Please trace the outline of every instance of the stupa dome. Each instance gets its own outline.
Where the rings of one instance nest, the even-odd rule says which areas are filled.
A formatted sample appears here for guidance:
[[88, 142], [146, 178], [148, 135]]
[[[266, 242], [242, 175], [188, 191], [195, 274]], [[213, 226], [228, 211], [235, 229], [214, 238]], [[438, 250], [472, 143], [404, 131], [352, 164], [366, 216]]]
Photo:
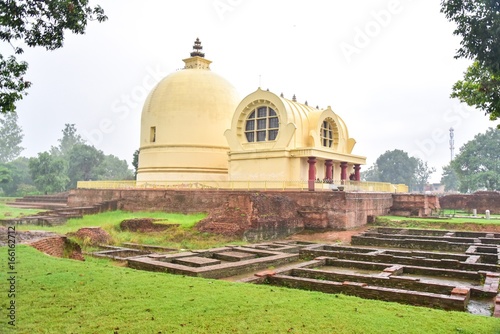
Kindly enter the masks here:
[[227, 180], [228, 166], [227, 154], [229, 149], [223, 132], [230, 127], [233, 114], [240, 100], [235, 88], [225, 79], [210, 70], [209, 66], [211, 61], [207, 60], [201, 52], [201, 44], [197, 38], [191, 57], [183, 60], [186, 64], [183, 69], [169, 75], [159, 82], [146, 99], [142, 112], [139, 163], [137, 181], [188, 180]]

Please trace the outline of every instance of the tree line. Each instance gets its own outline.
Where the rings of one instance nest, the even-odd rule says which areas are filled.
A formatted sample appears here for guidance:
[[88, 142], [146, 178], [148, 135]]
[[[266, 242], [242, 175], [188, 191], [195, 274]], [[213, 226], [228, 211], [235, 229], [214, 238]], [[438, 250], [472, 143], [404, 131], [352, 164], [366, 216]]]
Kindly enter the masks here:
[[[445, 187], [445, 191], [455, 191], [466, 193], [482, 190], [500, 191], [500, 129], [490, 128], [484, 133], [478, 134], [471, 140], [462, 146], [459, 152], [449, 164], [443, 167], [441, 183]], [[424, 191], [430, 176], [435, 172], [435, 168], [429, 167], [427, 163], [418, 158], [412, 157], [402, 150], [397, 149], [383, 153], [368, 170], [362, 173], [362, 179], [366, 181], [389, 182], [395, 184], [405, 184], [409, 186], [410, 191], [419, 192]]]
[[127, 162], [113, 155], [107, 155], [93, 146], [86, 143], [78, 133], [74, 124], [66, 124], [63, 130], [57, 146], [52, 146], [49, 151], [38, 153], [37, 157], [28, 158], [19, 156], [23, 149], [20, 145], [23, 137], [22, 130], [17, 124], [17, 113], [8, 113], [0, 117], [0, 192], [5, 196], [23, 196], [31, 194], [42, 194], [62, 192], [76, 187], [77, 181], [86, 180], [129, 180], [134, 179], [134, 173], [128, 166]]
[[[50, 51], [62, 47], [66, 33], [84, 34], [89, 21], [105, 22], [107, 18], [101, 6], [90, 7], [87, 0], [76, 2], [39, 1], [35, 0], [17, 1], [0, 1], [0, 42], [11, 49], [12, 55], [5, 55], [5, 48], [0, 53], [0, 163], [0, 186], [3, 193], [9, 195], [19, 195], [35, 191], [48, 192], [63, 191], [75, 186], [77, 180], [125, 178], [133, 177], [125, 162], [111, 155], [106, 155], [92, 146], [86, 144], [76, 132], [74, 124], [67, 124], [58, 145], [47, 152], [39, 153], [36, 158], [19, 157], [21, 151], [22, 131], [16, 131], [17, 122], [16, 103], [24, 97], [32, 83], [26, 79], [28, 64], [15, 58], [23, 53], [23, 48], [15, 45], [25, 45], [29, 47], [43, 47]], [[455, 35], [461, 37], [461, 46], [454, 57], [469, 59], [473, 62], [464, 75], [453, 87], [451, 96], [482, 111], [493, 120], [500, 118], [500, 2], [489, 0], [441, 0], [441, 11], [448, 20], [456, 24]], [[442, 182], [447, 189], [469, 192], [481, 189], [500, 190], [500, 168], [498, 130], [490, 129], [484, 134], [479, 134], [462, 148], [459, 155], [448, 165], [443, 168]], [[394, 150], [383, 153], [373, 166], [362, 174], [365, 180], [408, 184], [411, 190], [421, 191], [434, 171], [427, 163], [400, 150]], [[137, 150], [132, 163], [137, 166]]]
[[[129, 168], [127, 162], [111, 154], [107, 155], [93, 146], [87, 144], [78, 133], [74, 124], [66, 124], [63, 130], [57, 146], [52, 146], [49, 151], [39, 153], [36, 157], [29, 158], [20, 156], [24, 148], [20, 146], [23, 138], [22, 129], [17, 125], [17, 113], [0, 114], [0, 194], [7, 196], [22, 196], [30, 194], [62, 192], [76, 187], [77, 181], [94, 180], [135, 180], [135, 172]], [[500, 129], [490, 128], [484, 133], [477, 134], [474, 138], [462, 146], [458, 154], [448, 165], [444, 166], [441, 181], [446, 191], [473, 192], [479, 190], [500, 190]], [[409, 156], [406, 151], [395, 149], [379, 156], [374, 164], [362, 173], [362, 181], [389, 182], [395, 184], [407, 184], [411, 192], [423, 192], [430, 178], [435, 171], [435, 167], [429, 167], [428, 163], [418, 158]], [[137, 171], [138, 149], [133, 155], [132, 164]]]

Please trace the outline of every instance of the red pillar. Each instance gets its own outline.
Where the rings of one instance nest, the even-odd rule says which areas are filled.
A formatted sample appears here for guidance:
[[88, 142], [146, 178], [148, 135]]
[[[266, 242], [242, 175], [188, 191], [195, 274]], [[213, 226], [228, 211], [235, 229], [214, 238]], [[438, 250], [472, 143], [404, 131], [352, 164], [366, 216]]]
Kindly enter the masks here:
[[326, 170], [326, 174], [325, 176], [326, 180], [332, 180], [333, 178], [333, 161], [331, 160], [326, 160], [325, 162]]
[[343, 184], [346, 179], [347, 181], [347, 169], [348, 165], [347, 162], [342, 162], [340, 163], [341, 171], [341, 181]]
[[361, 167], [360, 164], [355, 164], [354, 167], [355, 172], [354, 179], [356, 181], [360, 181], [361, 177], [360, 179], [360, 171]]
[[315, 167], [316, 161], [316, 157], [309, 157], [307, 162], [309, 163], [308, 183], [308, 190], [310, 191], [314, 191], [315, 189], [316, 171]]

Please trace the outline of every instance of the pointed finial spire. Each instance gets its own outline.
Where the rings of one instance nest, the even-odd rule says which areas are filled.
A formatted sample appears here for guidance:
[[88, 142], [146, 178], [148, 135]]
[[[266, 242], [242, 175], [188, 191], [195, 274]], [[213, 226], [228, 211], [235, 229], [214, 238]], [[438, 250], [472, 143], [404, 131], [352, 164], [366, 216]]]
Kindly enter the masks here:
[[205, 58], [205, 54], [201, 51], [203, 48], [199, 39], [200, 38], [196, 38], [196, 40], [194, 43], [193, 50], [194, 51], [190, 53], [190, 58], [183, 59], [185, 65], [184, 69], [201, 69], [210, 70], [209, 64], [213, 63], [209, 60]]
[[297, 101], [295, 93], [292, 98], [292, 101], [295, 102]]
[[308, 105], [308, 103], [306, 99], [305, 104], [307, 107]]
[[197, 57], [195, 56], [202, 57], [202, 58], [206, 55], [202, 52], [201, 51], [203, 48], [199, 39], [200, 38], [196, 38], [193, 48], [193, 52], [190, 53], [191, 57]]
[[281, 98], [284, 98], [284, 94], [282, 92], [280, 95]]

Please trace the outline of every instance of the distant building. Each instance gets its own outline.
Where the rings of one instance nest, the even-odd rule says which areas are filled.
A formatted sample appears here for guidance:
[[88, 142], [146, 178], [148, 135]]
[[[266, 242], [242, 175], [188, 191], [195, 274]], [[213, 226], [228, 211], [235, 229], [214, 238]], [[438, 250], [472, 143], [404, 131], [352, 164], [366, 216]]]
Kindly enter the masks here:
[[434, 183], [432, 184], [428, 184], [424, 186], [424, 192], [429, 192], [439, 194], [445, 193], [445, 186], [442, 184], [438, 183]]
[[149, 94], [142, 111], [139, 163], [137, 182], [172, 181], [221, 181], [324, 180], [360, 180], [360, 167], [367, 162], [365, 157], [351, 154], [356, 142], [349, 136], [346, 124], [330, 107], [323, 109], [314, 108], [296, 101], [295, 96], [290, 99], [259, 89], [241, 100], [230, 82], [209, 70], [211, 61], [206, 59], [201, 51], [201, 44], [197, 38], [190, 58], [184, 59], [185, 67], [163, 79]]

